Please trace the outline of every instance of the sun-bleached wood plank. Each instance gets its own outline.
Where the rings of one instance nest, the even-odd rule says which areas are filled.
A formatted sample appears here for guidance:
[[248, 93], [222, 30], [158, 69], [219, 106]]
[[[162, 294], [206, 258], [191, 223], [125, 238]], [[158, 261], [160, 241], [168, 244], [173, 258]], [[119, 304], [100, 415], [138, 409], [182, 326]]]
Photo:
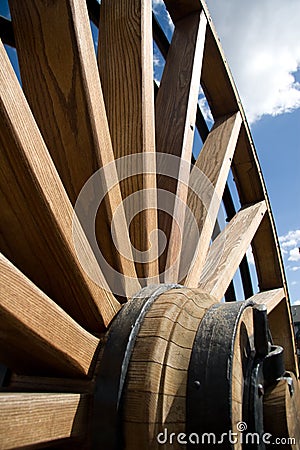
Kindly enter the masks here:
[[[121, 187], [123, 199], [133, 194], [127, 201], [126, 215], [130, 226], [130, 235], [132, 244], [138, 252], [133, 251], [138, 275], [142, 278], [146, 278], [145, 282], [150, 284], [158, 281], [157, 238], [157, 221], [156, 178], [154, 108], [152, 30], [152, 15], [151, 2], [144, 0], [119, 0], [112, 2], [108, 0], [101, 1], [98, 53], [99, 67], [110, 131], [116, 160], [128, 156], [118, 163], [120, 179], [125, 174]], [[135, 218], [135, 213], [139, 213]]]
[[198, 287], [208, 292], [219, 300], [221, 300], [242, 259], [246, 252], [262, 220], [266, 211], [266, 205], [264, 201], [260, 203], [250, 206], [239, 211], [225, 228], [219, 235], [212, 244], [208, 253], [206, 261], [200, 278]]
[[[65, 1], [45, 2], [41, 0], [26, 0], [22, 1], [10, 0], [10, 7], [15, 34], [23, 88], [38, 125], [73, 206], [83, 186], [97, 169], [104, 167], [101, 190], [107, 193], [98, 212], [95, 224], [97, 241], [106, 261], [116, 270], [131, 278], [125, 278], [124, 295], [128, 297], [139, 289], [134, 266], [125, 215], [122, 208], [118, 208], [118, 219], [114, 221], [116, 250], [111, 237], [110, 223], [117, 207], [122, 201], [107, 120], [86, 4], [84, 1], [69, 0]], [[96, 187], [89, 200], [92, 203], [97, 193]], [[113, 287], [113, 282], [106, 273], [108, 283]]]
[[[194, 133], [202, 60], [206, 29], [206, 19], [204, 14], [196, 13], [181, 21], [176, 25], [171, 44], [169, 49], [163, 74], [156, 100], [156, 149], [159, 154], [158, 175], [158, 188], [166, 190], [173, 194], [173, 199], [168, 195], [168, 202], [173, 200], [173, 205], [160, 205], [160, 193], [158, 197], [159, 211], [159, 227], [164, 233], [169, 243], [168, 247], [162, 254], [160, 265], [161, 272], [165, 265], [166, 272], [164, 278], [165, 282], [178, 282], [178, 277], [181, 247], [181, 233], [183, 228], [185, 211], [184, 206], [186, 202]], [[160, 175], [165, 173], [174, 173], [173, 178]], [[170, 159], [168, 153], [179, 158]], [[163, 212], [166, 207], [170, 214]], [[170, 165], [176, 166], [170, 171]]]
[[249, 300], [251, 300], [256, 303], [260, 304], [264, 304], [267, 308], [267, 313], [270, 314], [273, 310], [285, 297], [285, 293], [283, 288], [278, 288], [280, 289], [275, 289], [273, 290], [260, 292], [256, 294], [249, 298]]
[[190, 187], [187, 202], [187, 214], [185, 219], [182, 250], [181, 268], [180, 270], [183, 277], [187, 274], [185, 282], [187, 286], [194, 287], [198, 285], [201, 272], [203, 268], [216, 221], [232, 160], [239, 136], [241, 124], [241, 117], [239, 112], [231, 116], [227, 116], [217, 121], [214, 125], [208, 136], [193, 168], [190, 175], [189, 185]]
[[[76, 439], [84, 439], [86, 431], [86, 425], [88, 418], [88, 396], [84, 395], [76, 394], [38, 393], [18, 393], [14, 394], [6, 393], [0, 393], [0, 423], [1, 449], [10, 449], [48, 443], [61, 439], [71, 438]], [[71, 446], [73, 441], [69, 441]]]
[[79, 223], [77, 223], [78, 240], [85, 263], [93, 274], [93, 282], [87, 275], [79, 263], [74, 247], [72, 231], [73, 221], [73, 209], [35, 122], [15, 74], [2, 44], [0, 44], [0, 193], [1, 214], [0, 233], [0, 251], [51, 298], [66, 310], [72, 317], [89, 330], [100, 331], [111, 321], [119, 308], [119, 304], [111, 293]]
[[10, 369], [19, 373], [52, 374], [67, 376], [84, 376], [89, 373], [100, 340], [90, 334], [82, 328], [42, 292], [4, 257], [0, 253], [0, 322], [1, 326], [0, 343], [0, 360], [6, 364]]

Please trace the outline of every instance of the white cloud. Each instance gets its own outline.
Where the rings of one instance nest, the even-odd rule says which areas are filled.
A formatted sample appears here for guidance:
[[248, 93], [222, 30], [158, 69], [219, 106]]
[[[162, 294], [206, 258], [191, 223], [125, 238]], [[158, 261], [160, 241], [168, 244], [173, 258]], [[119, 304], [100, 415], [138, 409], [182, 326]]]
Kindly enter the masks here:
[[296, 262], [300, 261], [300, 253], [298, 248], [294, 248], [290, 250], [289, 255], [290, 255], [288, 259], [289, 261], [293, 261]]
[[299, 266], [295, 266], [288, 269], [294, 272], [298, 271], [299, 269], [300, 271], [300, 267]]
[[300, 305], [300, 300], [297, 300], [293, 302], [293, 305]]
[[[284, 255], [289, 255], [288, 257], [288, 261], [295, 262], [296, 262], [300, 261], [300, 254], [299, 250], [300, 244], [300, 229], [296, 229], [298, 230], [293, 230], [289, 231], [286, 235], [278, 237], [281, 245], [282, 251]], [[293, 271], [296, 271], [300, 269], [300, 267], [296, 266], [288, 268]]]
[[285, 235], [279, 237], [279, 240], [283, 248], [294, 247], [300, 244], [300, 229], [296, 229], [298, 230], [292, 230], [290, 231]]
[[279, 0], [254, 0], [250, 2], [239, 0], [229, 0], [225, 1], [207, 0], [208, 6], [210, 10], [241, 96], [249, 121], [253, 122], [265, 114], [276, 115], [291, 111], [300, 107], [300, 83], [296, 81], [294, 74], [300, 67], [300, 29], [299, 25], [300, 9], [300, 0], [290, 0], [286, 2]]
[[174, 29], [174, 25], [168, 11], [167, 10], [165, 6], [165, 4], [163, 0], [152, 0], [152, 6], [155, 13], [164, 16], [169, 27], [173, 32]]

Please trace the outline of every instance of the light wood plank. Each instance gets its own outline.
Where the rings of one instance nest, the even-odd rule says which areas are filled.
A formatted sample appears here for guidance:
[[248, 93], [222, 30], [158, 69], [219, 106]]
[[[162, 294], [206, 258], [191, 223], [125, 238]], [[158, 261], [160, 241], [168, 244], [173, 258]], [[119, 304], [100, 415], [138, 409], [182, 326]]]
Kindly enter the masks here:
[[[73, 206], [83, 186], [97, 169], [104, 167], [101, 190], [107, 193], [99, 210], [95, 222], [97, 241], [106, 261], [116, 270], [131, 278], [124, 278], [123, 295], [129, 297], [139, 289], [134, 266], [125, 215], [122, 207], [118, 209], [118, 218], [114, 222], [116, 248], [111, 237], [110, 224], [118, 206], [122, 201], [107, 120], [86, 4], [84, 1], [69, 0], [65, 1], [45, 2], [41, 0], [26, 0], [22, 1], [10, 0], [10, 5], [15, 34], [23, 88], [38, 125]], [[91, 204], [98, 195], [96, 186], [88, 199]], [[106, 272], [107, 280], [113, 289], [114, 279]]]
[[0, 253], [0, 322], [1, 326], [0, 341], [0, 359], [11, 369], [23, 373], [48, 374], [52, 373], [65, 376], [86, 376], [89, 372], [100, 340], [84, 330], [74, 321], [57, 305], [44, 294]]
[[[127, 199], [127, 219], [130, 224], [130, 235], [132, 244], [137, 250], [134, 257], [138, 274], [142, 278], [146, 278], [145, 282], [150, 284], [158, 282], [157, 235], [156, 176], [154, 114], [153, 59], [152, 38], [152, 15], [151, 2], [144, 0], [118, 0], [113, 2], [105, 0], [101, 2], [98, 54], [99, 66], [110, 131], [114, 150], [115, 158], [129, 157], [119, 161], [119, 175], [125, 171], [125, 177], [121, 185], [123, 200], [132, 194], [136, 194]], [[140, 213], [134, 218], [135, 212]]]
[[251, 242], [263, 218], [266, 211], [266, 205], [264, 201], [240, 210], [211, 245], [199, 282], [199, 288], [203, 289], [208, 292], [219, 300], [221, 300], [225, 293], [227, 288], [237, 269]]
[[[158, 197], [159, 212], [159, 227], [165, 235], [169, 244], [160, 258], [160, 269], [161, 273], [166, 267], [165, 282], [178, 282], [178, 277], [181, 246], [181, 233], [183, 228], [185, 211], [183, 206], [186, 202], [194, 133], [199, 87], [202, 65], [202, 60], [206, 29], [206, 19], [203, 14], [197, 13], [179, 22], [176, 26], [168, 53], [162, 78], [156, 100], [156, 149], [159, 154], [158, 163], [158, 188], [169, 191], [173, 194], [173, 201], [172, 205], [159, 204], [164, 202], [163, 198]], [[173, 174], [173, 178], [160, 175], [166, 173]], [[179, 158], [168, 158], [167, 154], [171, 154]], [[163, 211], [167, 208], [172, 214], [168, 214]], [[172, 201], [172, 197], [168, 196], [168, 202]], [[170, 169], [171, 164], [176, 167]]]
[[[188, 210], [192, 215], [187, 215], [184, 226], [182, 263], [181, 272], [184, 276], [187, 272], [185, 283], [188, 286], [193, 287], [197, 286], [209, 247], [210, 241], [212, 237], [231, 163], [238, 140], [241, 124], [241, 117], [239, 112], [231, 116], [227, 116], [217, 121], [208, 136], [192, 171], [190, 175], [190, 179], [189, 184], [190, 188], [187, 202]], [[191, 219], [195, 220], [197, 226], [195, 228], [195, 224]]]
[[88, 418], [88, 398], [86, 395], [74, 394], [42, 394], [28, 393], [12, 394], [0, 393], [0, 433], [1, 439], [0, 448], [4, 450], [29, 446], [36, 444], [42, 444], [49, 443], [56, 440], [70, 438], [84, 439], [86, 428], [86, 422]]
[[74, 247], [72, 231], [73, 221], [73, 209], [35, 122], [2, 43], [0, 49], [0, 168], [0, 199], [1, 209], [0, 238], [0, 251], [51, 298], [63, 307], [74, 319], [90, 330], [101, 331], [111, 320], [119, 309], [119, 304], [111, 293], [83, 232], [79, 224], [77, 224], [78, 239], [83, 258], [93, 274], [93, 282], [87, 275], [79, 263]]
[[249, 300], [251, 300], [256, 303], [260, 304], [264, 304], [267, 308], [267, 311], [268, 315], [272, 312], [285, 297], [285, 293], [283, 288], [278, 288], [280, 289], [275, 289], [270, 291], [266, 291], [260, 292], [249, 298]]

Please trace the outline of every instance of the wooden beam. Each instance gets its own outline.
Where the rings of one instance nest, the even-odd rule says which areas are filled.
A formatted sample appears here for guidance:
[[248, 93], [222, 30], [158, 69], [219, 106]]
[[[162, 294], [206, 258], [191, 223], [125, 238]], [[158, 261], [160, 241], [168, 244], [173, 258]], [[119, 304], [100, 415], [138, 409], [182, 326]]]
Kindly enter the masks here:
[[[18, 448], [27, 446], [40, 445], [63, 439], [71, 438], [76, 439], [84, 439], [86, 431], [86, 422], [88, 419], [88, 396], [78, 394], [36, 393], [20, 393], [14, 394], [0, 393], [0, 425], [1, 449], [7, 449]], [[72, 440], [68, 442], [72, 446]]]
[[121, 184], [123, 200], [128, 197], [126, 214], [130, 232], [131, 241], [137, 252], [133, 251], [139, 277], [145, 278], [144, 282], [152, 284], [158, 281], [157, 234], [156, 179], [153, 71], [152, 26], [152, 15], [151, 2], [143, 0], [119, 0], [112, 2], [108, 0], [101, 1], [98, 53], [99, 68], [110, 131], [114, 150], [115, 158], [118, 159], [119, 175], [125, 170], [125, 176]]
[[0, 254], [0, 322], [1, 326], [0, 343], [0, 360], [6, 364], [10, 369], [20, 373], [51, 374], [82, 377], [89, 373], [99, 344], [99, 340], [84, 330], [7, 260], [4, 256]]
[[[58, 2], [45, 2], [41, 0], [25, 1], [9, 0], [15, 34], [23, 88], [32, 111], [73, 206], [81, 189], [94, 172], [100, 168], [105, 167], [101, 181], [103, 191], [107, 193], [99, 210], [95, 222], [97, 241], [105, 260], [116, 270], [126, 276], [123, 295], [128, 297], [139, 289], [134, 266], [124, 211], [122, 207], [118, 209], [118, 220], [114, 221], [116, 250], [111, 237], [110, 224], [118, 206], [122, 201], [102, 93], [86, 3], [73, 0]], [[113, 289], [114, 280], [106, 272], [107, 280]], [[90, 203], [97, 194], [97, 192], [91, 193]]]
[[87, 275], [78, 261], [74, 247], [72, 230], [73, 222], [73, 210], [54, 165], [38, 129], [4, 48], [1, 43], [0, 48], [0, 185], [1, 220], [0, 227], [0, 251], [51, 298], [66, 310], [80, 324], [90, 330], [101, 331], [112, 319], [119, 308], [119, 304], [111, 293], [79, 223], [77, 223], [77, 232], [83, 258], [93, 274], [93, 282]]
[[284, 349], [284, 354], [285, 366], [286, 370], [293, 371], [299, 378], [298, 358], [296, 352], [294, 330], [292, 318], [290, 308], [289, 302], [285, 297], [268, 315], [268, 319], [272, 337], [275, 345], [281, 345]]
[[215, 240], [212, 244], [208, 253], [206, 261], [200, 278], [198, 287], [204, 290], [214, 296], [219, 300], [221, 300], [242, 259], [246, 252], [259, 226], [266, 211], [266, 205], [264, 201], [240, 210]]
[[[193, 214], [187, 215], [184, 226], [184, 231], [182, 251], [182, 266], [181, 270], [184, 275], [188, 272], [185, 282], [187, 286], [193, 287], [197, 286], [209, 247], [221, 202], [232, 160], [238, 140], [241, 124], [241, 115], [238, 113], [231, 116], [227, 116], [217, 121], [211, 131], [191, 172], [189, 184], [190, 188], [187, 202], [188, 212]], [[196, 222], [197, 226], [195, 230], [195, 224], [192, 220]]]
[[[160, 211], [159, 218], [159, 227], [164, 233], [169, 244], [167, 250], [162, 255], [160, 263], [160, 272], [166, 269], [165, 282], [178, 282], [179, 265], [181, 248], [180, 244], [181, 240], [180, 236], [184, 223], [185, 205], [187, 197], [190, 168], [200, 79], [202, 66], [202, 60], [206, 29], [206, 19], [203, 14], [195, 13], [182, 20], [176, 25], [171, 44], [169, 49], [161, 82], [156, 99], [156, 150], [160, 153], [158, 167], [161, 171], [158, 175], [158, 188], [168, 191], [175, 195], [174, 205], [168, 206], [169, 214], [163, 212], [164, 208], [160, 206], [160, 197], [158, 201]], [[171, 163], [175, 165], [173, 179], [160, 174], [169, 173]], [[168, 158], [168, 153], [178, 158]]]
[[280, 289], [275, 289], [273, 290], [260, 292], [256, 294], [249, 298], [249, 300], [251, 300], [256, 303], [260, 304], [264, 304], [267, 308], [267, 312], [269, 316], [272, 312], [279, 304], [285, 297], [285, 293], [283, 288], [278, 288]]
[[295, 339], [293, 331], [293, 325], [289, 303], [286, 298], [285, 290], [284, 287], [268, 291], [263, 291], [249, 298], [256, 303], [263, 304], [267, 307], [268, 318], [271, 334], [274, 344], [282, 346], [284, 349], [284, 356], [286, 369], [295, 373], [296, 375], [299, 374], [297, 360], [295, 344]]

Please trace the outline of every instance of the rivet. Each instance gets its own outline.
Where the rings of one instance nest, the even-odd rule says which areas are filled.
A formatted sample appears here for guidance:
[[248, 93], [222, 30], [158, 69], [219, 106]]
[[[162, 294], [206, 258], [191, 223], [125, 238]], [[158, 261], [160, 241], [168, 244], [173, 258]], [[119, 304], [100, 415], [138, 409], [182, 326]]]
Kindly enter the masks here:
[[194, 382], [194, 387], [197, 389], [199, 389], [201, 385], [200, 381], [196, 380]]
[[258, 392], [259, 396], [265, 395], [264, 394], [264, 388], [262, 384], [258, 384]]

